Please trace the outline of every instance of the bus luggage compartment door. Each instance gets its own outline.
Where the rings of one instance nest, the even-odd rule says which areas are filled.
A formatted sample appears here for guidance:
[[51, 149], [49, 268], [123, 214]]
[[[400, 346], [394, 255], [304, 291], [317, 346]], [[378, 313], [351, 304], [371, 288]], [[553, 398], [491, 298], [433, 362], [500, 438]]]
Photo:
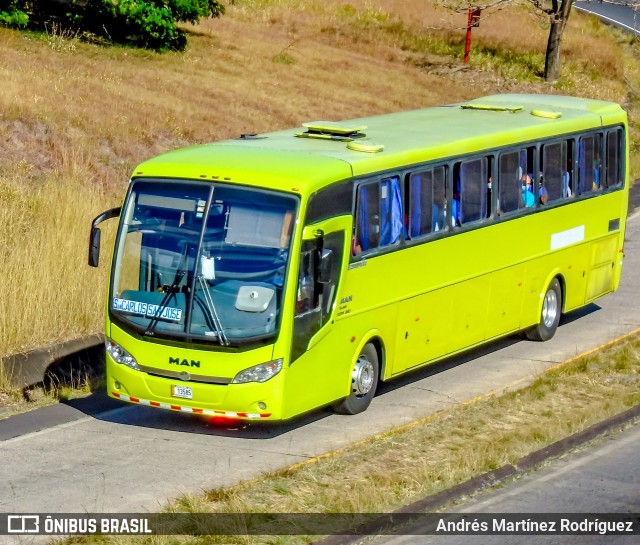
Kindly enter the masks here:
[[585, 304], [602, 295], [606, 294], [612, 290], [612, 286], [614, 267], [614, 263], [617, 249], [618, 235], [617, 235], [593, 242], [591, 246], [590, 259], [585, 298]]
[[393, 365], [393, 375], [398, 373], [435, 358], [448, 351], [448, 340], [451, 329], [451, 300], [445, 288], [411, 298], [401, 302], [398, 314], [398, 323], [396, 347], [396, 354]]

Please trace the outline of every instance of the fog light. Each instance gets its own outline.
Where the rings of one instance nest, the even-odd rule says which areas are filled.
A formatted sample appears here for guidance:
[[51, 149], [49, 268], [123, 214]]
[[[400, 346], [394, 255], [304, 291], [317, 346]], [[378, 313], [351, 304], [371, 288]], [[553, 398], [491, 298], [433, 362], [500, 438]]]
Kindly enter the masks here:
[[114, 388], [118, 390], [120, 390], [121, 386], [121, 384], [117, 381], [115, 381], [114, 384]]
[[259, 402], [258, 404], [258, 408], [261, 410], [265, 410], [267, 407], [266, 403], [262, 402]]

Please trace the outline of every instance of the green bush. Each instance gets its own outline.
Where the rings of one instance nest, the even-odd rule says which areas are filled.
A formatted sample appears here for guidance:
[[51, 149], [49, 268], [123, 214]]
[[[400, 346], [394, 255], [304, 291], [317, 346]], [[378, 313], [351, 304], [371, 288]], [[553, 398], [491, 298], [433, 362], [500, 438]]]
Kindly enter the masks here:
[[43, 28], [48, 22], [54, 21], [71, 29], [99, 36], [111, 42], [138, 46], [162, 51], [168, 49], [183, 50], [186, 45], [186, 33], [177, 27], [177, 23], [184, 22], [196, 23], [203, 17], [218, 17], [224, 13], [224, 5], [217, 0], [32, 0], [0, 0], [0, 24], [15, 27]]
[[0, 24], [3, 24], [7, 26], [18, 27], [26, 27], [29, 20], [28, 15], [21, 8], [24, 3], [19, 0], [0, 0]]

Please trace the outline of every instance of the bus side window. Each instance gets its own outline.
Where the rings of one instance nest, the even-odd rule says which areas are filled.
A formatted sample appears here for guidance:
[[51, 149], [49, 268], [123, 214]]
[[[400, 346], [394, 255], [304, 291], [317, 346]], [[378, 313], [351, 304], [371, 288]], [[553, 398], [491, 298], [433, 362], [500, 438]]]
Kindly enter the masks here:
[[[460, 164], [459, 177], [459, 196], [460, 202], [459, 221], [462, 225], [482, 219], [486, 217], [487, 204], [486, 200], [487, 196], [487, 186], [488, 176], [487, 157], [461, 162]], [[457, 187], [454, 187], [454, 200], [456, 197]]]
[[524, 207], [524, 199], [526, 188], [523, 188], [519, 152], [508, 152], [500, 154], [499, 161], [498, 186], [499, 188], [499, 207], [498, 209], [500, 214], [515, 211]]
[[403, 228], [403, 211], [401, 190], [398, 176], [396, 176], [380, 181], [380, 195], [381, 199], [380, 204], [380, 246], [387, 246], [397, 243], [402, 232]]
[[433, 209], [429, 205], [431, 201], [433, 190], [433, 179], [432, 170], [419, 173], [414, 173], [409, 176], [409, 199], [408, 238], [412, 239], [431, 232], [433, 220]]
[[359, 186], [357, 192], [357, 202], [355, 223], [356, 227], [352, 250], [353, 256], [362, 252], [366, 252], [371, 249], [377, 248], [379, 239], [379, 220], [380, 216], [379, 203], [379, 187], [377, 183], [367, 183]]
[[424, 171], [410, 174], [408, 182], [408, 192], [409, 197], [408, 206], [409, 210], [408, 227], [408, 238], [415, 238], [445, 229], [446, 201], [446, 173], [444, 165]]
[[447, 170], [447, 166], [440, 166], [433, 169], [433, 202], [432, 204], [433, 214], [432, 218], [433, 222], [433, 230], [443, 230], [446, 226], [446, 213], [447, 203], [446, 190]]
[[600, 190], [601, 168], [601, 163], [600, 152], [602, 139], [600, 134], [596, 134], [580, 138], [578, 145], [578, 154], [577, 169], [578, 181], [577, 190], [578, 194], [584, 194]]
[[622, 159], [622, 142], [623, 144], [622, 132], [619, 128], [607, 133], [606, 140], [606, 174], [604, 186], [605, 189], [622, 184], [623, 180]]
[[541, 204], [546, 204], [563, 198], [566, 194], [565, 184], [567, 168], [567, 141], [557, 142], [558, 143], [548, 144], [543, 146], [542, 161], [542, 178], [540, 182], [539, 196]]
[[355, 223], [356, 227], [352, 248], [352, 255], [357, 255], [362, 252], [374, 250], [379, 247], [392, 245], [398, 242], [403, 229], [403, 211], [401, 189], [398, 175], [378, 182], [361, 184], [357, 191], [357, 203]]

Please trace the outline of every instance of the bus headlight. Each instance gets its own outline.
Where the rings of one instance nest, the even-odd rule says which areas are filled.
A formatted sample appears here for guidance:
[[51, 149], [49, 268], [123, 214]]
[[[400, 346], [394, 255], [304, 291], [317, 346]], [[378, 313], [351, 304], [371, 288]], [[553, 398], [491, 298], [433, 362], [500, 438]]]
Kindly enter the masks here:
[[283, 363], [283, 359], [277, 359], [251, 367], [240, 372], [236, 375], [232, 382], [236, 384], [252, 382], [265, 382], [273, 377], [281, 371]]
[[135, 370], [140, 370], [140, 369], [134, 357], [130, 354], [123, 348], [112, 340], [107, 338], [105, 341], [106, 350], [116, 363], [122, 364], [131, 368]]

